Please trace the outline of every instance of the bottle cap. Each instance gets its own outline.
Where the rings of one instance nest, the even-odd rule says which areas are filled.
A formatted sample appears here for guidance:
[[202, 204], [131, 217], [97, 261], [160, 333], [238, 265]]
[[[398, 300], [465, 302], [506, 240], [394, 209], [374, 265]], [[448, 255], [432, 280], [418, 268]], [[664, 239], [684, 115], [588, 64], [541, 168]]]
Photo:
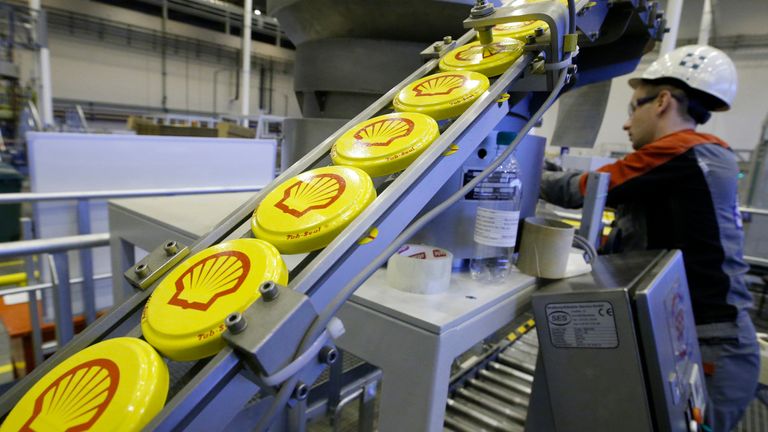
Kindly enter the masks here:
[[361, 169], [347, 166], [328, 166], [305, 172], [280, 184], [264, 198], [256, 210], [251, 220], [252, 231], [256, 237], [270, 242], [282, 253], [290, 254], [305, 253], [325, 247], [375, 199], [376, 193], [373, 183], [369, 175]]
[[491, 44], [483, 45], [478, 41], [470, 43], [452, 50], [442, 57], [439, 66], [442, 71], [475, 71], [490, 77], [501, 75], [505, 71], [523, 54], [524, 44], [517, 39], [509, 38], [495, 38]]
[[458, 117], [478, 98], [489, 88], [490, 84], [488, 78], [482, 74], [470, 71], [451, 71], [425, 76], [408, 85], [400, 91], [393, 101], [395, 109], [401, 112], [419, 112], [430, 116], [436, 120], [443, 120]]
[[494, 38], [499, 37], [513, 38], [524, 43], [527, 42], [527, 36], [534, 35], [537, 28], [541, 28], [545, 31], [548, 31], [548, 26], [545, 21], [537, 20], [531, 20], [529, 21], [512, 22], [495, 25], [492, 30]]
[[34, 430], [38, 431], [61, 430], [140, 430], [163, 408], [169, 388], [169, 372], [161, 356], [146, 342], [136, 338], [122, 337], [106, 340], [91, 346], [62, 361], [36, 382], [19, 401], [2, 424], [1, 431]]
[[229, 314], [243, 311], [260, 296], [258, 288], [265, 281], [273, 281], [280, 284], [286, 284], [288, 280], [288, 271], [277, 249], [265, 241], [254, 239], [237, 239], [224, 242], [201, 251], [174, 268], [159, 284], [146, 304], [141, 320], [142, 331], [146, 340], [167, 357], [177, 361], [191, 361], [214, 355], [226, 345], [220, 335], [225, 329], [224, 321]]
[[363, 170], [373, 177], [379, 177], [405, 170], [439, 135], [439, 129], [436, 121], [425, 114], [404, 112], [406, 113], [394, 113], [376, 117], [357, 124], [338, 139], [331, 150], [331, 157], [334, 164], [353, 166]]

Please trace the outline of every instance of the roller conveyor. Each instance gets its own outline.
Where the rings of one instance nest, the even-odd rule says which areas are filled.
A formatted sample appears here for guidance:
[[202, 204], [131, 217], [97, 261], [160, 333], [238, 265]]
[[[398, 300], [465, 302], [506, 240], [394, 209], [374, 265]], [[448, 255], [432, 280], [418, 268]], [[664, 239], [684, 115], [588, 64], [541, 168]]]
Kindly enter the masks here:
[[[477, 412], [484, 412], [496, 419], [504, 422], [506, 429], [500, 430], [523, 430], [528, 413], [536, 358], [536, 354], [529, 354], [530, 349], [539, 344], [529, 322], [524, 334], [516, 334], [512, 343], [506, 342], [490, 354], [489, 360], [476, 368], [465, 371], [464, 376], [472, 377], [463, 381], [463, 385], [453, 389], [452, 393], [454, 401], [466, 401], [468, 406], [477, 408]], [[455, 419], [460, 417], [464, 424], [470, 423], [472, 427], [494, 427], [485, 418], [468, 410], [461, 406], [457, 407], [449, 403], [446, 411]], [[528, 345], [525, 351], [518, 349], [523, 344]], [[447, 421], [446, 416], [446, 426], [450, 426]], [[523, 371], [530, 368], [530, 372]]]

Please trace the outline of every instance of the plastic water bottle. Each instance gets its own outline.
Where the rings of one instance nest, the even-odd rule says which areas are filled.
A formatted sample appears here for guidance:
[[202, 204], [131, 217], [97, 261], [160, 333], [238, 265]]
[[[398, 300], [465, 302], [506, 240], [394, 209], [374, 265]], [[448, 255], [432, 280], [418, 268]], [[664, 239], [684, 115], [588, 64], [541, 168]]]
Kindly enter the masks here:
[[[488, 282], [497, 282], [503, 280], [510, 272], [517, 237], [522, 197], [522, 187], [517, 160], [512, 153], [500, 166], [474, 189], [473, 198], [479, 201], [476, 214], [474, 231], [475, 253], [470, 262], [470, 271], [472, 279]], [[497, 140], [497, 156], [505, 151], [514, 134], [499, 133]]]

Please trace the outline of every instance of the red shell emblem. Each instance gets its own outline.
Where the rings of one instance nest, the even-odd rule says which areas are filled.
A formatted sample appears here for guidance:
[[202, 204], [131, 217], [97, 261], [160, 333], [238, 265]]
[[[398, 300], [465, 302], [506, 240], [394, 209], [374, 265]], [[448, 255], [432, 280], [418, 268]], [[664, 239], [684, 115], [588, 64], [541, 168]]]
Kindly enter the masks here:
[[463, 75], [457, 74], [449, 74], [445, 75], [436, 76], [421, 82], [413, 88], [416, 97], [427, 96], [449, 95], [453, 91], [462, 87], [467, 82], [468, 78]]
[[486, 45], [475, 45], [467, 48], [456, 53], [453, 57], [457, 60], [465, 62], [478, 62], [484, 59], [491, 57], [500, 53], [503, 49], [499, 42]]
[[167, 304], [187, 309], [206, 311], [220, 298], [234, 293], [241, 287], [247, 276], [250, 269], [250, 261], [246, 254], [231, 250], [217, 253], [201, 260], [185, 271], [175, 282], [176, 291]]
[[327, 174], [317, 174], [305, 180], [298, 180], [292, 185], [286, 189], [281, 200], [275, 204], [275, 207], [286, 213], [298, 218], [313, 210], [328, 208], [332, 204], [342, 195], [346, 187], [346, 182], [342, 176], [335, 174], [325, 173]]
[[59, 430], [71, 432], [90, 430], [109, 405], [117, 390], [120, 377], [119, 367], [111, 360], [102, 358], [88, 361], [74, 367], [59, 377], [44, 390], [36, 399], [32, 415], [26, 423], [22, 426], [21, 431], [32, 431]]
[[409, 119], [398, 117], [400, 118], [390, 118], [377, 121], [366, 126], [357, 131], [354, 136], [358, 144], [369, 147], [376, 146], [380, 146], [385, 147], [392, 143], [394, 140], [408, 136], [414, 129], [414, 122]]

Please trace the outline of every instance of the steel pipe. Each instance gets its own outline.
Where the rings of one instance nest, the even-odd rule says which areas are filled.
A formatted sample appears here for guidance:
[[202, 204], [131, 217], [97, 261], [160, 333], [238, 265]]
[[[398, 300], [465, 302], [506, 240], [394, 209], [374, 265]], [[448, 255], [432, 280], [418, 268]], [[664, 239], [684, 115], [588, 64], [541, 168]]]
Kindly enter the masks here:
[[7, 258], [44, 253], [55, 253], [66, 252], [70, 250], [96, 247], [103, 246], [108, 246], [110, 237], [108, 233], [73, 236], [45, 239], [27, 240], [5, 243], [0, 244], [0, 258]]
[[514, 405], [518, 405], [527, 408], [529, 404], [529, 399], [521, 395], [511, 392], [504, 388], [494, 383], [481, 381], [473, 378], [469, 382], [470, 387], [477, 389], [489, 395], [494, 398], [501, 400]]
[[764, 216], [768, 216], [768, 210], [764, 209], [751, 208], [747, 207], [740, 207], [739, 209], [741, 213], [746, 213], [759, 215]]
[[479, 376], [493, 382], [506, 388], [510, 390], [515, 391], [527, 396], [530, 396], [531, 392], [531, 388], [530, 385], [526, 385], [525, 383], [517, 382], [513, 380], [496, 373], [486, 370], [482, 370], [479, 372]]
[[55, 201], [97, 199], [104, 199], [127, 198], [161, 196], [186, 195], [208, 194], [217, 193], [252, 192], [260, 191], [264, 187], [260, 185], [256, 186], [209, 187], [166, 189], [146, 189], [79, 192], [35, 193], [10, 193], [0, 194], [0, 204], [10, 204], [28, 202]]
[[526, 419], [526, 411], [521, 411], [505, 405], [499, 400], [488, 396], [484, 393], [465, 388], [462, 388], [457, 391], [458, 396], [469, 400], [477, 404], [495, 412], [505, 417], [519, 422], [524, 423]]

